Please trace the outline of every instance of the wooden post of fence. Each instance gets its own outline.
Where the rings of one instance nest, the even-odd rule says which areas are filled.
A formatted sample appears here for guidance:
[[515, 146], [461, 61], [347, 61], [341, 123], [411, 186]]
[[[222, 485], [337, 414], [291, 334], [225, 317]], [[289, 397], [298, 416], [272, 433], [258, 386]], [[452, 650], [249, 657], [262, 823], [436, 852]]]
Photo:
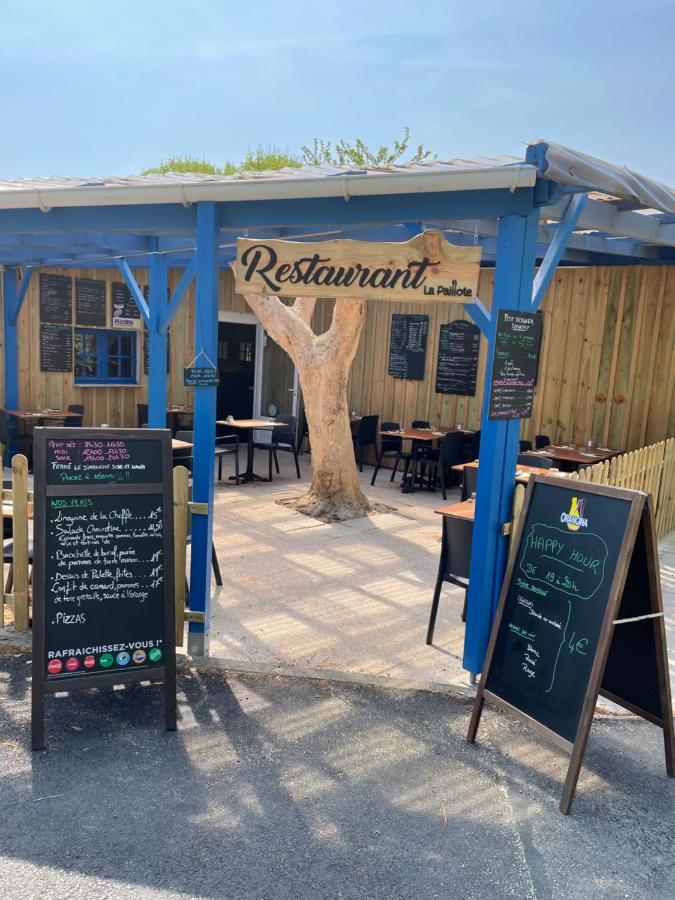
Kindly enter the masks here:
[[185, 608], [186, 564], [187, 530], [188, 518], [188, 470], [181, 465], [173, 469], [174, 539], [174, 551], [175, 619], [175, 637], [177, 646], [182, 646], [184, 641]]
[[29, 625], [28, 569], [29, 569], [28, 546], [28, 461], [24, 455], [14, 455], [12, 462], [13, 506], [13, 583], [14, 624], [17, 632], [27, 631]]

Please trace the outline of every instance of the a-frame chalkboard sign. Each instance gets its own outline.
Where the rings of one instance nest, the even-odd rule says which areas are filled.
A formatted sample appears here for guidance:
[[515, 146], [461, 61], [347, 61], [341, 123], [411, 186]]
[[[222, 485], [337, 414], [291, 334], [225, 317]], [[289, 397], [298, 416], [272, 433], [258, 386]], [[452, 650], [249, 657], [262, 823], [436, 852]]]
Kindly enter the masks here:
[[548, 476], [532, 476], [529, 481], [525, 502], [514, 539], [467, 736], [468, 741], [474, 742], [485, 700], [515, 715], [571, 754], [560, 806], [562, 813], [570, 811], [599, 693], [663, 729], [667, 773], [675, 776], [675, 743], [664, 623], [652, 500], [644, 493]]
[[110, 429], [36, 428], [34, 440], [34, 561], [32, 697], [32, 749], [43, 749], [45, 694], [147, 680], [164, 682], [166, 730], [176, 729], [176, 683], [174, 622], [172, 456], [170, 431], [157, 429]]

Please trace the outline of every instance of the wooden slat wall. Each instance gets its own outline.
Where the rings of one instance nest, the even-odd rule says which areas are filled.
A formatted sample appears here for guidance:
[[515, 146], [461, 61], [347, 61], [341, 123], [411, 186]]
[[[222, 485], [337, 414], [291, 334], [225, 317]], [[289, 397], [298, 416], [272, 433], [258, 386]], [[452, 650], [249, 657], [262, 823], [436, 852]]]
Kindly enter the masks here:
[[[675, 268], [648, 266], [558, 269], [542, 305], [544, 324], [540, 373], [532, 419], [523, 422], [523, 437], [531, 439], [538, 433], [548, 434], [552, 441], [594, 441], [632, 450], [675, 434]], [[468, 428], [479, 428], [484, 381], [486, 342], [481, 340], [476, 396], [470, 398], [436, 394], [434, 388], [440, 325], [456, 318], [467, 319], [461, 304], [440, 303], [426, 305], [368, 302], [366, 317], [350, 380], [350, 408], [362, 414], [377, 413], [381, 419], [408, 424], [416, 418], [447, 426], [460, 421]], [[39, 277], [34, 277], [19, 319], [20, 404], [26, 408], [57, 407], [80, 402], [86, 406], [85, 424], [135, 425], [137, 403], [146, 399], [146, 378], [141, 371], [141, 384], [136, 387], [76, 387], [72, 375], [39, 372]], [[387, 372], [391, 314], [425, 312], [430, 316], [425, 378], [422, 382], [395, 380]], [[171, 326], [171, 372], [169, 378], [169, 402], [191, 403], [191, 390], [183, 386], [183, 367], [193, 359], [194, 291], [191, 287]], [[221, 276], [219, 306], [222, 311], [250, 313], [243, 298], [234, 293], [231, 272]], [[318, 302], [313, 324], [318, 333], [327, 330], [332, 316], [332, 301]], [[486, 307], [491, 305], [493, 270], [482, 270], [478, 293]], [[121, 280], [118, 272], [80, 269], [81, 276], [104, 279], [108, 284]], [[170, 282], [173, 289], [182, 273], [171, 271]], [[145, 284], [145, 271], [135, 271], [140, 285]]]

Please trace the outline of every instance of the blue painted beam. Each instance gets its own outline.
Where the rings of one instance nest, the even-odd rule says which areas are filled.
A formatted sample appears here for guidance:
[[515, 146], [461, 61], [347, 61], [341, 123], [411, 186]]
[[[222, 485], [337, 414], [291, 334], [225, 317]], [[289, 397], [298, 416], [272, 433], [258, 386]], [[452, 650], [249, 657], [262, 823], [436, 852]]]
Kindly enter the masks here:
[[168, 277], [166, 257], [156, 254], [149, 256], [148, 276], [149, 298], [148, 349], [149, 353], [148, 366], [148, 423], [151, 428], [165, 428], [167, 412], [167, 365], [168, 341], [166, 329], [161, 329], [161, 321], [167, 305]]
[[533, 309], [538, 309], [542, 301], [549, 284], [562, 257], [566, 247], [587, 201], [587, 195], [580, 193], [572, 195], [565, 213], [557, 228], [556, 233], [548, 248], [534, 279], [531, 304]]
[[464, 304], [464, 308], [474, 322], [478, 326], [485, 337], [490, 340], [492, 333], [493, 325], [490, 313], [480, 300], [481, 299], [477, 298], [475, 304]]
[[[516, 462], [521, 421], [489, 420], [489, 398], [495, 335], [492, 329], [487, 350], [485, 385], [482, 410], [480, 457], [470, 573], [463, 666], [473, 674], [481, 672], [505, 568], [508, 545], [507, 540], [501, 533], [501, 526], [511, 520]], [[499, 225], [497, 259], [491, 316], [496, 321], [498, 309], [511, 308], [530, 312], [538, 221], [538, 210], [526, 216], [509, 216], [501, 219]]]
[[2, 273], [3, 295], [4, 356], [4, 382], [5, 388], [4, 407], [8, 409], [17, 409], [19, 405], [18, 357], [18, 339], [16, 319], [14, 312], [19, 308], [18, 297], [17, 274], [16, 269], [5, 269]]
[[140, 313], [147, 327], [150, 328], [150, 316], [149, 309], [144, 296], [135, 279], [126, 259], [116, 259], [115, 263], [123, 278]]
[[[194, 277], [196, 268], [196, 252], [190, 259], [165, 309], [163, 310], [159, 325], [160, 329], [165, 332], [178, 309]], [[219, 267], [224, 263], [219, 260]]]
[[[190, 576], [190, 605], [192, 610], [204, 613], [204, 623], [189, 623], [188, 652], [199, 656], [207, 650], [210, 609], [211, 556], [213, 518], [216, 387], [194, 387], [193, 392], [194, 424], [193, 468], [193, 501], [207, 504], [208, 515], [192, 515], [192, 540]], [[219, 265], [218, 254], [219, 235], [217, 211], [214, 203], [198, 203], [197, 208], [197, 252], [195, 278], [196, 283], [195, 334], [194, 355], [202, 353], [214, 362], [217, 356]]]
[[18, 288], [15, 304], [13, 308], [9, 312], [12, 325], [16, 325], [24, 300], [32, 278], [33, 268], [29, 266], [25, 270]]

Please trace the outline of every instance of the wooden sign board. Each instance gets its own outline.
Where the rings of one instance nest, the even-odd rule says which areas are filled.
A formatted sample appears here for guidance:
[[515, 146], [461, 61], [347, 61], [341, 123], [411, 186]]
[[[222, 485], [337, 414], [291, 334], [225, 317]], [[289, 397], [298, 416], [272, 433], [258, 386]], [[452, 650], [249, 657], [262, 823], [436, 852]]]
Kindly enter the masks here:
[[352, 240], [337, 240], [321, 242], [298, 242], [275, 240], [238, 239], [235, 266], [236, 292], [331, 298], [341, 297], [428, 303], [435, 301], [472, 303], [476, 300], [481, 252], [479, 247], [458, 247], [451, 244], [437, 231], [427, 231], [406, 242], [363, 242]]
[[184, 368], [184, 385], [190, 387], [218, 387], [220, 382], [219, 373], [217, 368], [209, 366], [193, 366]]
[[493, 419], [516, 419], [529, 418], [531, 414], [538, 371], [542, 324], [542, 313], [535, 312], [531, 313], [508, 309], [499, 309], [496, 329], [490, 391], [488, 418]]
[[73, 332], [71, 327], [47, 324], [41, 324], [39, 334], [39, 348], [40, 370], [44, 372], [73, 372]]
[[166, 729], [176, 729], [173, 561], [172, 456], [170, 431], [155, 429], [108, 429], [36, 428], [34, 441], [35, 481], [32, 710], [32, 749], [44, 748], [44, 707], [46, 694], [152, 679], [164, 681]]
[[39, 297], [40, 321], [45, 323], [72, 324], [72, 277], [62, 275], [41, 273], [39, 281]]
[[546, 476], [530, 477], [525, 503], [514, 539], [467, 737], [474, 742], [485, 699], [518, 717], [572, 754], [559, 808], [569, 814], [599, 693], [663, 729], [668, 775], [675, 775], [675, 744], [664, 623], [653, 512], [650, 500], [644, 493]]

